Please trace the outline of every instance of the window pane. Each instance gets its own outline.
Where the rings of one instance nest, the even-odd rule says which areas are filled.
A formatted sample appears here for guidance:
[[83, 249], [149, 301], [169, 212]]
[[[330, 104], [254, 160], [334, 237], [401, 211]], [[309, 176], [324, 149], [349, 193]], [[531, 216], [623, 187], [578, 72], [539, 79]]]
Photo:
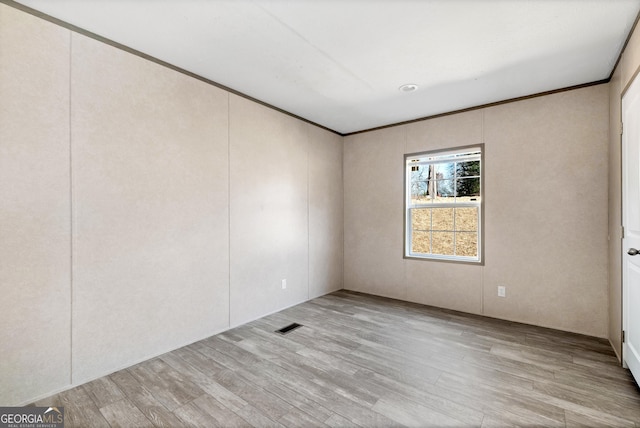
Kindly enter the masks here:
[[432, 254], [445, 255], [454, 255], [454, 234], [451, 232], [432, 232]]
[[454, 203], [454, 180], [438, 180], [432, 182], [434, 188], [430, 189], [437, 197], [432, 201], [435, 203]]
[[411, 215], [411, 224], [412, 230], [417, 231], [427, 231], [431, 229], [431, 208], [425, 208], [423, 209], [413, 209], [410, 211]]
[[415, 204], [419, 203], [422, 204], [431, 202], [432, 198], [430, 196], [430, 186], [429, 184], [430, 178], [433, 173], [430, 169], [433, 166], [423, 165], [411, 165], [411, 181], [412, 203]]
[[474, 207], [468, 208], [455, 208], [455, 231], [478, 231], [478, 208]]
[[456, 165], [456, 172], [458, 177], [476, 176], [480, 176], [480, 161], [471, 161], [467, 162], [458, 162]]
[[421, 181], [411, 182], [411, 194], [412, 204], [425, 203], [430, 201], [427, 196], [427, 183]]
[[433, 208], [432, 213], [432, 226], [433, 230], [448, 231], [454, 231], [454, 226], [453, 218], [454, 208]]
[[477, 257], [478, 251], [477, 232], [457, 232], [456, 235], [456, 255], [463, 256], [473, 257]]
[[466, 178], [464, 179], [458, 179], [456, 183], [456, 190], [457, 202], [474, 201], [479, 201], [480, 191], [480, 178]]
[[454, 179], [455, 171], [455, 163], [445, 163], [443, 164], [438, 164], [434, 165], [435, 169], [435, 178], [438, 180], [450, 180]]
[[427, 180], [427, 176], [426, 172], [428, 168], [428, 166], [422, 166], [414, 165], [409, 167], [411, 167], [411, 181], [425, 181]]
[[415, 231], [412, 233], [411, 252], [416, 253], [430, 253], [430, 232], [421, 232]]

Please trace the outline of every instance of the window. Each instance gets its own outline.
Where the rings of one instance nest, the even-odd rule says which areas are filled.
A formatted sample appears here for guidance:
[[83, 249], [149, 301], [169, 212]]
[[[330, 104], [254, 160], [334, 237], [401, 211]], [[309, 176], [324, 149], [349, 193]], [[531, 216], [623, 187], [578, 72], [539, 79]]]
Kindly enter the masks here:
[[405, 257], [481, 263], [482, 259], [482, 153], [483, 145], [432, 152], [405, 155]]

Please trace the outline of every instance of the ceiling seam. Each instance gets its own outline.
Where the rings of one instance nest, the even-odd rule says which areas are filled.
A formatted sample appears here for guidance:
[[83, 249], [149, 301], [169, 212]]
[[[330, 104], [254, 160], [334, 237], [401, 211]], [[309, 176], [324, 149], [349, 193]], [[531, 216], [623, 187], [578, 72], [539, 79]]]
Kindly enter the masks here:
[[296, 37], [313, 48], [318, 53], [336, 66], [345, 73], [364, 85], [369, 89], [373, 89], [371, 85], [343, 64], [338, 61], [322, 49], [313, 43], [293, 28], [287, 24], [275, 15], [257, 3], [255, 3], [257, 7], [288, 31]]
[[0, 0], [1, 3], [62, 27], [74, 32], [111, 46], [170, 69], [201, 81], [208, 84], [266, 107], [338, 135], [343, 137], [344, 134], [332, 129], [282, 109], [214, 81], [142, 52], [97, 34], [24, 5], [11, 0]]

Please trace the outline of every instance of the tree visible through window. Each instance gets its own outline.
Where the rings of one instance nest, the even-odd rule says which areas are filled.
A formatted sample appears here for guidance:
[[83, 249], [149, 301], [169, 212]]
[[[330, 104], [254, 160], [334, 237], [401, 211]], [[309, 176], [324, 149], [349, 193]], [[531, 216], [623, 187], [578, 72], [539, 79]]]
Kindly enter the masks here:
[[405, 257], [412, 257], [473, 262], [481, 262], [481, 224], [482, 208], [481, 191], [482, 145], [443, 151], [405, 155], [406, 182], [405, 209]]

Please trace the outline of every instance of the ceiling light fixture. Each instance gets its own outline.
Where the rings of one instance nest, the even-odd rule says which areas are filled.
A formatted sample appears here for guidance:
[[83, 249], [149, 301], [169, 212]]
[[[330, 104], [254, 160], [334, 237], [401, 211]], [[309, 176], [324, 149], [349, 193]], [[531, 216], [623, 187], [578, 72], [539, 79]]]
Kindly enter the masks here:
[[397, 88], [402, 92], [413, 92], [417, 90], [418, 89], [418, 85], [414, 84], [405, 84]]

